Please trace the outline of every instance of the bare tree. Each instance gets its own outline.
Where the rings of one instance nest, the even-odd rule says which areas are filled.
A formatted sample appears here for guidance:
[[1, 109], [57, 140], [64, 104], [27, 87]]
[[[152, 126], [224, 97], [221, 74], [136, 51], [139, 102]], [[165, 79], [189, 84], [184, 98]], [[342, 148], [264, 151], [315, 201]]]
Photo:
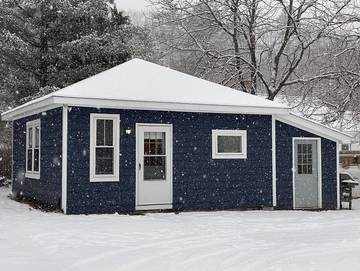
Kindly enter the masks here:
[[[231, 87], [254, 94], [266, 94], [269, 100], [273, 100], [278, 93], [300, 84], [304, 84], [324, 78], [332, 78], [337, 76], [339, 71], [334, 71], [330, 69], [318, 70], [311, 74], [298, 72], [301, 68], [311, 63], [311, 50], [324, 40], [341, 35], [353, 21], [348, 11], [354, 9], [354, 3], [350, 0], [202, 0], [152, 0], [157, 9], [155, 17], [158, 26], [162, 29], [164, 44], [180, 53], [188, 56], [196, 72], [201, 76]], [[170, 29], [177, 31], [166, 31]]]
[[[360, 41], [358, 35], [347, 35], [346, 39], [329, 39], [317, 45], [311, 52], [309, 58], [314, 65], [300, 66], [298, 72], [308, 77], [320, 70], [323, 73], [327, 73], [329, 76], [325, 78], [319, 78], [294, 86], [287, 94], [282, 96], [293, 108], [296, 111], [307, 117], [320, 120], [327, 125], [343, 129], [359, 129], [360, 117], [360, 45]], [[351, 32], [356, 33], [353, 28]]]

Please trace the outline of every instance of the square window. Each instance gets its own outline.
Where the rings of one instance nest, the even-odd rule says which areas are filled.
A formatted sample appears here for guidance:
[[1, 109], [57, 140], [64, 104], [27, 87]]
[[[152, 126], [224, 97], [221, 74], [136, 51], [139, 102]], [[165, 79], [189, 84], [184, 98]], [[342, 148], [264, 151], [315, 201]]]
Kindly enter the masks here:
[[247, 159], [247, 132], [244, 130], [212, 130], [212, 159]]

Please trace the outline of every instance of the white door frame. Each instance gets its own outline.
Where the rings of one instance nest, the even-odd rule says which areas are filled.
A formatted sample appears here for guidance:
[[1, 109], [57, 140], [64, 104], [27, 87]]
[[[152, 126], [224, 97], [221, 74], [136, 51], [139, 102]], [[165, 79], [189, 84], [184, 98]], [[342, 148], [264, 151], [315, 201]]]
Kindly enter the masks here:
[[318, 208], [321, 209], [322, 207], [322, 166], [321, 145], [321, 138], [315, 137], [293, 137], [292, 140], [292, 172], [293, 198], [293, 209], [299, 209], [295, 207], [295, 173], [296, 169], [295, 164], [295, 141], [297, 140], [301, 140], [305, 141], [306, 140], [317, 141], [318, 161], [317, 160], [318, 166]]
[[[172, 209], [173, 207], [172, 202], [173, 204], [173, 124], [149, 123], [136, 123], [136, 162], [135, 169], [136, 183], [136, 187], [135, 210], [147, 210], [168, 209]], [[139, 147], [142, 142], [139, 142], [139, 126], [158, 127], [165, 127], [170, 128], [170, 133], [169, 138], [170, 136], [169, 149], [169, 158], [170, 162], [168, 168], [170, 176], [170, 190], [171, 204], [165, 205], [164, 204], [160, 205], [151, 205], [143, 206], [139, 205], [139, 180], [140, 182], [139, 173]]]

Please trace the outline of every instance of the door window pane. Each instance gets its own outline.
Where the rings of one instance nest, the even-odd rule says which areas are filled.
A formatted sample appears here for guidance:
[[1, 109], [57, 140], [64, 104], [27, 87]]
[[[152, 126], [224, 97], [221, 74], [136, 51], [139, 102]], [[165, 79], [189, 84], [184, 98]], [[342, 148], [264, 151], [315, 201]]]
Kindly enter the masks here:
[[218, 150], [217, 148], [218, 153], [242, 153], [242, 137], [240, 136], [227, 136], [223, 135], [225, 136], [218, 136], [217, 139], [217, 144]]
[[166, 147], [165, 132], [145, 132], [144, 135], [144, 180], [166, 180]]
[[147, 156], [149, 157], [144, 157], [144, 180], [165, 180], [166, 178], [166, 156]]
[[107, 148], [97, 147], [96, 150], [96, 165], [95, 174], [98, 175], [113, 175], [114, 173], [114, 148]]
[[164, 155], [166, 154], [165, 145], [165, 132], [145, 132], [144, 135], [144, 155]]
[[312, 174], [313, 172], [313, 159], [312, 154], [313, 148], [312, 144], [298, 144], [297, 147], [297, 173], [300, 174]]

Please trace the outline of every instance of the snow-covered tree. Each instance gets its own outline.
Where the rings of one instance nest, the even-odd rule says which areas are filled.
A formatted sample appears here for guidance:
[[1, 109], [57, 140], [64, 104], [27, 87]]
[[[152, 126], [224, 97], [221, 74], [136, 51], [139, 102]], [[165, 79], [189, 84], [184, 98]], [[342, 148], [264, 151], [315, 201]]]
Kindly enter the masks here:
[[12, 106], [29, 99], [55, 89], [63, 87], [112, 67], [129, 59], [131, 55], [131, 49], [128, 43], [132, 38], [131, 25], [128, 18], [120, 12], [108, 1], [102, 0], [4, 0], [0, 2], [0, 66], [2, 77], [6, 80], [1, 80], [0, 87], [0, 95], [7, 106]]

